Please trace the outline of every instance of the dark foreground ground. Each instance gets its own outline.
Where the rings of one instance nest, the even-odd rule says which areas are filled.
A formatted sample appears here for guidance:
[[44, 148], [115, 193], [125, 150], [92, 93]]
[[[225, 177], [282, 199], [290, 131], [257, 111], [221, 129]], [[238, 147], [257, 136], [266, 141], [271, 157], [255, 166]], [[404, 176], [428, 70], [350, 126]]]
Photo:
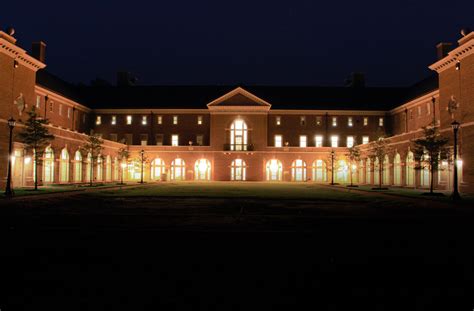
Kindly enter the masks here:
[[474, 306], [473, 237], [474, 219], [469, 205], [455, 206], [442, 202], [374, 195], [346, 194], [337, 195], [322, 187], [320, 197], [291, 198], [274, 196], [266, 199], [259, 196], [239, 197], [200, 196], [160, 197], [124, 190], [120, 193], [103, 192], [5, 201], [0, 201], [0, 280], [3, 289], [0, 294], [0, 310], [161, 310], [238, 310], [283, 308], [289, 310], [471, 310]]

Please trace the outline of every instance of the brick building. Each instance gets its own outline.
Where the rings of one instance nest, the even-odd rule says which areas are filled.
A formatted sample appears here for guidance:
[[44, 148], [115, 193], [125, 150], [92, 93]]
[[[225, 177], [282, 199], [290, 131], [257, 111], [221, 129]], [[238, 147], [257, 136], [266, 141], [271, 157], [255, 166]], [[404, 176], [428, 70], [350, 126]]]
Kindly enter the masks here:
[[[141, 176], [140, 150], [144, 151], [144, 180], [149, 181], [183, 180], [254, 181], [300, 181], [325, 183], [330, 181], [332, 163], [336, 182], [347, 183], [352, 169], [355, 181], [364, 184], [378, 184], [378, 167], [383, 166], [383, 184], [402, 187], [429, 187], [430, 172], [426, 169], [415, 169], [417, 161], [410, 149], [412, 139], [422, 136], [422, 127], [435, 123], [443, 135], [452, 139], [451, 123], [454, 118], [461, 123], [458, 166], [461, 191], [474, 192], [473, 152], [474, 142], [474, 32], [464, 33], [457, 47], [442, 43], [438, 47], [438, 61], [430, 66], [434, 75], [410, 87], [365, 87], [359, 76], [355, 76], [351, 85], [343, 87], [227, 86], [132, 86], [126, 74], [121, 74], [118, 86], [78, 86], [67, 83], [45, 70], [45, 43], [34, 43], [31, 55], [17, 45], [14, 37], [0, 31], [0, 121], [4, 129], [0, 133], [0, 165], [1, 185], [5, 186], [8, 158], [8, 133], [7, 120], [12, 116], [17, 122], [14, 132], [20, 131], [31, 105], [36, 105], [40, 115], [50, 120], [49, 129], [56, 136], [46, 151], [38, 175], [39, 184], [87, 182], [91, 161], [87, 154], [82, 154], [79, 148], [92, 129], [104, 139], [104, 148], [100, 159], [93, 169], [96, 181], [113, 182], [123, 176], [125, 180], [139, 180]], [[13, 167], [13, 187], [27, 186], [33, 184], [33, 167], [31, 155], [14, 136]], [[391, 153], [383, 159], [372, 158], [369, 151], [371, 145], [381, 134], [389, 137]], [[437, 189], [450, 189], [452, 182], [452, 161], [446, 161], [434, 177]], [[349, 165], [346, 154], [351, 145], [361, 145], [362, 157], [358, 165]], [[117, 151], [128, 144], [131, 155], [126, 163], [120, 163]], [[446, 109], [451, 101], [458, 108], [453, 112]]]

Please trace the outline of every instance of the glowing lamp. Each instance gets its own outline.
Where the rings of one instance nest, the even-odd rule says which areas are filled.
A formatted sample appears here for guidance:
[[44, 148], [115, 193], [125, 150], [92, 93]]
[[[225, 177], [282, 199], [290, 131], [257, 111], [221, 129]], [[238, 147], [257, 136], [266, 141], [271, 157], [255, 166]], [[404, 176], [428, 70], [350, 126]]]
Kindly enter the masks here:
[[31, 157], [25, 157], [24, 162], [26, 165], [30, 164], [31, 162]]
[[205, 173], [208, 167], [207, 166], [207, 162], [206, 164], [205, 160], [201, 160], [198, 165], [198, 169], [200, 173]]

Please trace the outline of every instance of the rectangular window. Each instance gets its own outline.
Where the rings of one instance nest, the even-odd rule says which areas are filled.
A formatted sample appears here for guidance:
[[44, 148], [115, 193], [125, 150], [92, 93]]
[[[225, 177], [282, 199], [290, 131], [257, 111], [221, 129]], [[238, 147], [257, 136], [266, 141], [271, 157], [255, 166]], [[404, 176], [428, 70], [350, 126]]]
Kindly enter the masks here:
[[432, 107], [430, 107], [431, 103], [427, 103], [426, 105], [427, 113], [429, 116], [431, 112], [431, 110], [430, 108]]
[[319, 135], [316, 135], [315, 138], [315, 146], [318, 147], [323, 147], [323, 136]]
[[115, 141], [116, 143], [117, 139], [117, 134], [113, 133], [110, 134], [110, 139], [111, 141]]
[[384, 124], [384, 119], [385, 118], [381, 117], [379, 119], [379, 126], [383, 126]]
[[42, 96], [38, 95], [36, 97], [36, 108], [40, 108], [41, 101], [41, 97]]
[[156, 145], [161, 146], [163, 145], [163, 139], [164, 135], [162, 134], [156, 134]]
[[362, 140], [362, 144], [368, 144], [369, 142], [369, 136], [363, 136]]
[[52, 112], [53, 112], [53, 102], [50, 102], [49, 107], [49, 111]]
[[140, 134], [140, 142], [142, 146], [146, 146], [148, 142], [148, 135], [146, 134]]
[[274, 146], [277, 147], [282, 147], [282, 135], [275, 135], [274, 140]]
[[171, 145], [174, 146], [179, 146], [179, 139], [178, 135], [174, 134], [173, 136], [172, 134]]
[[353, 126], [353, 118], [352, 117], [348, 117], [348, 126], [351, 127]]
[[125, 140], [127, 145], [132, 145], [133, 141], [133, 135], [131, 134], [125, 134]]
[[338, 147], [338, 141], [339, 137], [336, 135], [332, 136], [331, 137], [331, 147]]
[[131, 125], [132, 123], [132, 116], [131, 115], [127, 115], [126, 118], [126, 123], [127, 125]]
[[300, 116], [300, 124], [301, 126], [305, 126], [306, 122], [306, 117], [304, 116]]
[[411, 109], [410, 112], [410, 119], [413, 119], [413, 109]]
[[337, 126], [337, 117], [332, 117], [332, 126], [335, 127]]
[[354, 146], [354, 137], [352, 136], [347, 136], [347, 140], [346, 145], [349, 149], [350, 148]]
[[160, 115], [158, 116], [157, 117], [157, 124], [162, 124], [162, 116]]
[[67, 118], [70, 119], [71, 117], [71, 109], [72, 108], [68, 107], [67, 112]]
[[142, 125], [147, 125], [147, 116], [142, 116], [142, 123], [141, 121]]
[[112, 125], [116, 125], [116, 117], [114, 114], [111, 118], [111, 123]]
[[59, 106], [59, 115], [62, 116], [62, 110], [63, 106], [61, 103]]
[[299, 147], [307, 147], [307, 136], [305, 135], [300, 135], [299, 140]]
[[173, 125], [177, 125], [178, 123], [178, 116], [173, 116]]
[[322, 117], [320, 116], [316, 116], [316, 125], [319, 126], [322, 124]]
[[363, 120], [363, 125], [366, 126], [368, 125], [368, 117], [364, 117]]
[[101, 116], [96, 116], [96, 125], [101, 125]]
[[196, 143], [198, 146], [202, 146], [203, 144], [203, 135], [201, 134], [197, 135], [196, 136]]
[[275, 122], [277, 126], [281, 125], [281, 117], [280, 116], [276, 116], [275, 121]]
[[202, 116], [198, 116], [197, 119], [197, 123], [198, 125], [202, 125], [203, 123], [203, 117]]

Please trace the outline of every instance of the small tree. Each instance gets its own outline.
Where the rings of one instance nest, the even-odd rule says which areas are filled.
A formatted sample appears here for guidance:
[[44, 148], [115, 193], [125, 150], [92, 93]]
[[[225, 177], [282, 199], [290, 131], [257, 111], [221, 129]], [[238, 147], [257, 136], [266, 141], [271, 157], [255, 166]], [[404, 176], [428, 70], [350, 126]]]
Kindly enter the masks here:
[[18, 135], [20, 139], [25, 145], [27, 150], [33, 152], [33, 161], [35, 166], [34, 171], [34, 190], [38, 190], [38, 167], [41, 162], [43, 154], [43, 150], [47, 147], [54, 138], [54, 137], [44, 125], [49, 123], [48, 119], [39, 118], [36, 111], [36, 107], [33, 105], [31, 109], [28, 113], [29, 116], [27, 121], [25, 123], [25, 128]]
[[419, 159], [419, 163], [414, 168], [419, 170], [427, 168], [430, 173], [430, 194], [433, 194], [434, 182], [433, 176], [435, 171], [438, 170], [440, 162], [449, 159], [448, 139], [440, 135], [437, 127], [432, 124], [429, 126], [423, 127], [423, 137], [412, 141], [413, 145], [413, 151], [416, 159]]
[[383, 188], [382, 187], [383, 169], [383, 162], [385, 158], [386, 155], [390, 153], [390, 149], [388, 145], [388, 141], [382, 136], [380, 136], [376, 141], [372, 143], [371, 154], [374, 159], [374, 163], [376, 158], [379, 162], [378, 172], [379, 176], [379, 189]]
[[357, 163], [360, 159], [360, 151], [358, 146], [352, 146], [351, 148], [350, 146], [347, 156], [349, 160], [350, 166], [349, 171], [350, 169], [350, 186], [353, 187], [353, 168], [356, 162]]
[[123, 184], [123, 169], [122, 165], [123, 161], [127, 162], [129, 157], [129, 152], [128, 145], [126, 145], [126, 146], [119, 149], [117, 153], [119, 160], [120, 160], [121, 184]]
[[99, 156], [103, 147], [102, 148], [103, 141], [98, 134], [96, 134], [91, 131], [91, 136], [90, 134], [84, 143], [80, 148], [83, 153], [90, 153], [91, 157], [90, 174], [90, 186], [92, 186], [93, 182], [93, 169], [95, 165], [95, 163]]

